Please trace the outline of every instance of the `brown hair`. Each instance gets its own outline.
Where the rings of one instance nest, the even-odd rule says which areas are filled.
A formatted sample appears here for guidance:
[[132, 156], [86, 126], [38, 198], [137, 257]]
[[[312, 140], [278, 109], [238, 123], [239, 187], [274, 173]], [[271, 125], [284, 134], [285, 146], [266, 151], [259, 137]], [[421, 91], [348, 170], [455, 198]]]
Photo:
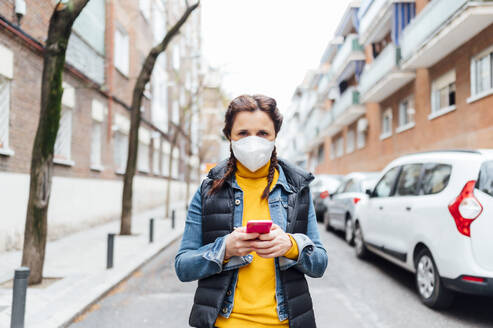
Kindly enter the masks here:
[[[260, 110], [268, 114], [273, 122], [276, 136], [280, 130], [282, 124], [283, 118], [278, 108], [276, 102], [273, 98], [262, 95], [240, 95], [231, 101], [225, 115], [225, 125], [222, 131], [228, 140], [231, 140], [231, 131], [237, 113], [244, 111], [248, 111], [253, 112], [257, 110]], [[213, 184], [208, 194], [209, 196], [221, 188], [226, 180], [236, 172], [236, 159], [233, 153], [231, 145], [230, 146], [230, 155], [225, 174], [220, 178], [213, 181]], [[269, 191], [274, 175], [275, 169], [278, 165], [276, 149], [274, 146], [270, 161], [268, 176], [268, 183], [262, 194], [261, 198], [264, 199], [268, 197]]]

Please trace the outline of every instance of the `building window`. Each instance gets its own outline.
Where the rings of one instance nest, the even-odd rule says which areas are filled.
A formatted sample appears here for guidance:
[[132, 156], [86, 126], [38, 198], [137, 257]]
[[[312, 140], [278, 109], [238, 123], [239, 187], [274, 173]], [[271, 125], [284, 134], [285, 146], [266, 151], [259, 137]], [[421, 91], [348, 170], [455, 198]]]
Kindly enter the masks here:
[[409, 96], [403, 100], [399, 103], [399, 107], [398, 127], [396, 130], [397, 133], [401, 132], [413, 127], [415, 125], [414, 118], [415, 111], [414, 106], [414, 96]]
[[160, 175], [161, 171], [160, 173], [159, 159], [160, 161], [160, 150], [155, 148], [153, 152], [153, 174], [156, 175]]
[[[168, 176], [169, 172], [169, 144], [163, 144], [162, 158], [161, 163], [161, 171], [163, 176]], [[166, 150], [165, 146], [166, 147], [167, 145], [168, 149]]]
[[9, 155], [13, 153], [9, 148], [9, 127], [10, 105], [10, 87], [11, 83], [10, 80], [1, 75], [0, 76], [0, 154]]
[[354, 129], [350, 129], [347, 131], [346, 140], [346, 153], [348, 154], [354, 152], [355, 148], [355, 133]]
[[172, 122], [176, 123], [174, 124], [179, 124], [179, 117], [180, 107], [178, 102], [176, 99], [173, 101], [173, 105], [172, 110], [173, 108], [172, 117]]
[[75, 89], [69, 84], [63, 81], [62, 85], [64, 90], [62, 97], [62, 106], [58, 130], [54, 147], [54, 163], [71, 166], [75, 164], [71, 159], [72, 124], [73, 109], [75, 106]]
[[115, 55], [115, 66], [120, 72], [126, 76], [128, 76], [129, 72], [129, 38], [127, 33], [123, 27], [117, 27], [115, 31], [115, 47], [114, 51]]
[[146, 173], [150, 172], [150, 149], [149, 145], [150, 143], [150, 133], [148, 130], [141, 127], [139, 130], [139, 136], [138, 157], [137, 166], [139, 171]]
[[128, 136], [121, 131], [116, 131], [114, 135], [114, 161], [116, 172], [120, 174], [124, 174], [126, 169], [127, 156], [128, 152]]
[[115, 131], [113, 137], [113, 154], [115, 169], [116, 174], [125, 174], [128, 151], [128, 135], [130, 127], [130, 123], [129, 119], [122, 115], [116, 114], [114, 118], [114, 125], [112, 126], [112, 130]]
[[145, 19], [149, 21], [151, 13], [151, 1], [149, 0], [139, 0], [139, 8]]
[[179, 70], [180, 66], [180, 45], [178, 44], [173, 47], [172, 59], [173, 67], [174, 70]]
[[342, 157], [344, 152], [344, 138], [341, 136], [338, 137], [333, 139], [331, 145], [331, 153], [334, 156], [330, 155], [332, 159]]
[[13, 155], [14, 153], [9, 147], [9, 136], [10, 114], [11, 94], [10, 96], [11, 88], [11, 80], [13, 79], [14, 63], [14, 56], [12, 51], [0, 44], [0, 154], [5, 155]]
[[176, 179], [179, 178], [179, 166], [178, 168], [179, 162], [179, 152], [178, 148], [174, 148], [172, 154], [173, 159], [172, 170], [172, 177]]
[[324, 160], [324, 144], [320, 144], [322, 145], [319, 145], [317, 152], [317, 163], [319, 164], [323, 162]]
[[456, 78], [455, 70], [451, 70], [437, 79], [432, 82], [431, 109], [432, 118], [438, 115], [443, 114], [452, 110], [455, 109], [456, 99], [456, 88], [455, 84]]
[[366, 146], [366, 135], [368, 127], [368, 121], [367, 119], [363, 117], [358, 120], [357, 125], [357, 148], [360, 149]]
[[72, 109], [65, 107], [62, 110], [60, 120], [59, 127], [56, 138], [54, 149], [54, 158], [56, 163], [63, 164], [70, 164], [71, 158], [71, 148], [72, 126]]
[[491, 49], [483, 53], [472, 60], [471, 71], [472, 95], [475, 95], [483, 93], [493, 88], [493, 51]]
[[104, 108], [101, 102], [93, 100], [92, 107], [92, 119], [91, 148], [91, 169], [100, 171], [103, 169], [101, 156], [102, 152], [102, 144], [104, 113]]
[[390, 137], [392, 134], [392, 110], [393, 109], [389, 108], [382, 113], [381, 122], [381, 132], [380, 139], [384, 139]]
[[155, 43], [159, 42], [162, 40], [166, 33], [166, 16], [165, 9], [161, 1], [156, 1], [152, 3], [153, 7], [152, 12], [153, 20], [152, 18], [153, 28], [153, 34]]

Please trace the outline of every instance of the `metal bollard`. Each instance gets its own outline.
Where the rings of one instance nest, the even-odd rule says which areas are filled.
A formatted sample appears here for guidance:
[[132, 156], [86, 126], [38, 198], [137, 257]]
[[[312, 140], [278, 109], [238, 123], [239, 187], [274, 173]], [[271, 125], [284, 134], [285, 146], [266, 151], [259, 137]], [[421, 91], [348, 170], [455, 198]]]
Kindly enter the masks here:
[[24, 326], [25, 310], [28, 279], [30, 272], [29, 268], [24, 266], [15, 270], [13, 289], [12, 307], [11, 314], [11, 328], [23, 328]]
[[109, 269], [113, 267], [114, 244], [114, 240], [115, 234], [113, 233], [108, 233], [107, 240], [107, 269]]
[[149, 243], [153, 243], [154, 231], [154, 218], [150, 218], [149, 223]]
[[175, 211], [174, 209], [172, 210], [171, 223], [172, 229], [175, 229]]

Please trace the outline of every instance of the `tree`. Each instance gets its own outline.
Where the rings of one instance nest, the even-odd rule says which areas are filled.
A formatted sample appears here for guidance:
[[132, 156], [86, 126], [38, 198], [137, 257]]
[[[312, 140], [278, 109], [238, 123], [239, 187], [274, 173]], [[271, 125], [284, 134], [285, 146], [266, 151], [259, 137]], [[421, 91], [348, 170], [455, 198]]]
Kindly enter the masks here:
[[25, 226], [23, 251], [21, 265], [30, 267], [29, 285], [41, 283], [44, 262], [47, 232], [47, 214], [51, 190], [54, 152], [54, 146], [58, 131], [61, 112], [61, 104], [63, 92], [62, 83], [62, 77], [65, 64], [65, 58], [68, 42], [74, 22], [89, 0], [59, 0], [50, 19], [48, 34], [43, 56], [43, 67], [41, 87], [41, 104], [39, 120], [33, 146], [30, 175], [30, 185]]
[[171, 40], [178, 34], [181, 27], [186, 21], [190, 15], [200, 4], [200, 0], [191, 6], [186, 0], [186, 10], [176, 23], [170, 29], [159, 44], [152, 48], [146, 58], [133, 90], [132, 101], [130, 110], [131, 116], [126, 171], [124, 177], [124, 182], [122, 200], [122, 207], [120, 233], [122, 235], [131, 235], [132, 196], [133, 192], [133, 179], [135, 175], [138, 150], [138, 132], [141, 120], [141, 114], [140, 109], [145, 86], [149, 81], [157, 59], [160, 54], [165, 51]]

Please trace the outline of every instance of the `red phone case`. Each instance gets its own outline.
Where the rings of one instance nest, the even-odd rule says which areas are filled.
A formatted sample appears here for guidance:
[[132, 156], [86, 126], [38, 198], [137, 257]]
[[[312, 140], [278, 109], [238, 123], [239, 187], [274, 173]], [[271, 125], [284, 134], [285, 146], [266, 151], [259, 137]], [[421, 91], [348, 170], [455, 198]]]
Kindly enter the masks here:
[[255, 232], [263, 234], [264, 233], [269, 233], [272, 225], [272, 221], [268, 220], [251, 220], [247, 222], [247, 233], [250, 233]]

